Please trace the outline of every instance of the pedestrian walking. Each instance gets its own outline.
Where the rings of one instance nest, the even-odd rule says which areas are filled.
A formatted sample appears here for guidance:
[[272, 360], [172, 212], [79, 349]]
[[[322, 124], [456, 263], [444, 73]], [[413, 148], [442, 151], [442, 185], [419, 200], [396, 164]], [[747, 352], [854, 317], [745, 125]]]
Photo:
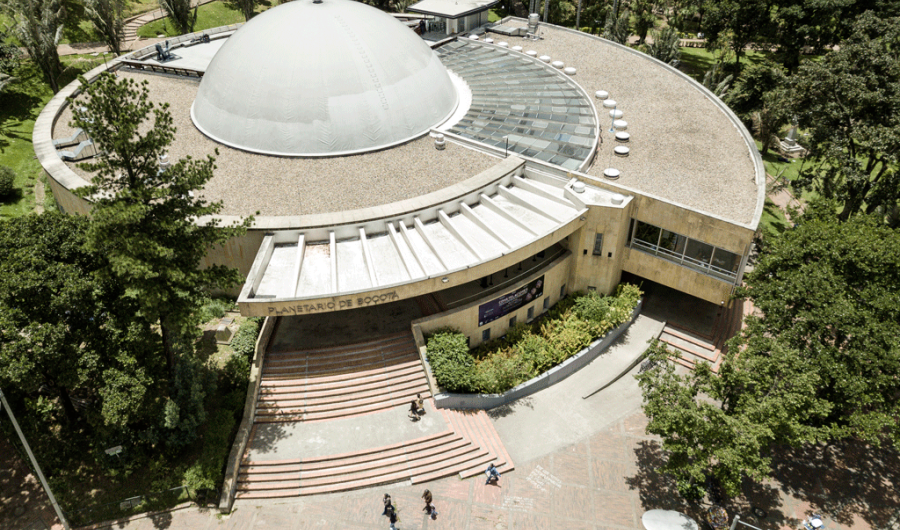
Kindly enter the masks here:
[[390, 514], [394, 513], [394, 508], [392, 504], [392, 500], [390, 494], [384, 494], [383, 500], [384, 508], [382, 515], [390, 517]]
[[487, 478], [486, 485], [490, 484], [493, 480], [499, 483], [501, 476], [499, 472], [492, 462], [488, 467], [485, 472]]
[[438, 514], [436, 508], [432, 505], [433, 499], [432, 493], [426, 488], [422, 496], [425, 502], [425, 506], [423, 509], [427, 515], [430, 515], [432, 519], [435, 519]]
[[397, 530], [396, 524], [399, 522], [399, 519], [394, 511], [391, 511], [391, 512], [389, 516], [390, 525], [389, 529], [392, 530]]
[[412, 400], [410, 404], [409, 416], [412, 421], [417, 421], [421, 418], [419, 418], [418, 410], [416, 402], [416, 400]]
[[415, 401], [417, 410], [417, 414], [421, 415], [425, 413], [424, 406], [424, 400], [422, 399], [420, 394], [416, 394], [416, 399]]

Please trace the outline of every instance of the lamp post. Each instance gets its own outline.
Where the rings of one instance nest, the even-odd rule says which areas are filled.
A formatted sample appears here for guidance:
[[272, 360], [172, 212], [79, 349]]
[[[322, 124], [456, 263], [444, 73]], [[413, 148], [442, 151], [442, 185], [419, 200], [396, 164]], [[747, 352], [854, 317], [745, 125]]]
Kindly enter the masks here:
[[508, 136], [504, 136], [505, 142], [505, 158], [508, 158]]
[[1, 388], [0, 391], [0, 401], [6, 410], [34, 468], [42, 485], [47, 493], [52, 505], [56, 512], [59, 519], [66, 530], [70, 530], [70, 527], [49, 486], [41, 470], [35, 457], [32, 452], [28, 443], [23, 434], [10, 406], [9, 405]]

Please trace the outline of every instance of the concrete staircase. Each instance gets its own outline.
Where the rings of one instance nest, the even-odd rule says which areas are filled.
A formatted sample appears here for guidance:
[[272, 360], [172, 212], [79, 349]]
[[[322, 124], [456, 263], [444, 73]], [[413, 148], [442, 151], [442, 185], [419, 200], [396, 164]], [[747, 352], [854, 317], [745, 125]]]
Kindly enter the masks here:
[[405, 332], [354, 344], [290, 352], [268, 353], [263, 368], [260, 394], [257, 404], [256, 422], [318, 421], [380, 411], [409, 403], [418, 393], [424, 398], [430, 397], [429, 385], [411, 333]]
[[717, 373], [722, 362], [722, 352], [726, 350], [726, 342], [741, 330], [743, 316], [746, 310], [746, 302], [735, 301], [725, 308], [720, 309], [710, 334], [695, 330], [691, 330], [671, 323], [667, 323], [659, 339], [669, 347], [679, 351], [682, 357], [672, 360], [693, 370], [698, 362], [704, 361], [710, 363], [713, 372]]
[[399, 443], [350, 453], [291, 460], [243, 461], [238, 479], [237, 498], [244, 499], [291, 497], [345, 491], [403, 481], [419, 484], [455, 475], [464, 478], [482, 473], [489, 462], [493, 462], [503, 473], [515, 468], [485, 412], [440, 410], [450, 427], [446, 431]]

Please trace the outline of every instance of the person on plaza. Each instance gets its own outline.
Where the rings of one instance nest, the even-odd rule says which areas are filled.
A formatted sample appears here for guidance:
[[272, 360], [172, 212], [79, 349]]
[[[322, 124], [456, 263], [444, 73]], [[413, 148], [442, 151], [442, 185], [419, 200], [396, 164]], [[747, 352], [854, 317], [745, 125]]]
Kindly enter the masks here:
[[417, 414], [421, 415], [424, 414], [424, 400], [422, 399], [420, 394], [416, 394], [416, 399], [415, 401], [417, 410]]
[[437, 510], [432, 504], [433, 498], [432, 494], [429, 489], [425, 489], [422, 497], [425, 502], [425, 506], [422, 510], [432, 517], [432, 519], [436, 519], [437, 514]]
[[392, 530], [397, 530], [396, 523], [399, 522], [399, 519], [394, 511], [391, 511], [389, 517], [390, 525], [389, 529]]
[[383, 500], [384, 508], [382, 515], [390, 517], [390, 514], [394, 513], [394, 508], [392, 504], [392, 500], [390, 494], [384, 494]]
[[486, 485], [490, 484], [493, 480], [499, 483], [501, 476], [499, 472], [495, 466], [491, 462], [485, 472], [486, 476], [487, 476]]
[[418, 409], [417, 405], [416, 400], [412, 400], [410, 404], [409, 416], [412, 421], [418, 421], [419, 419]]

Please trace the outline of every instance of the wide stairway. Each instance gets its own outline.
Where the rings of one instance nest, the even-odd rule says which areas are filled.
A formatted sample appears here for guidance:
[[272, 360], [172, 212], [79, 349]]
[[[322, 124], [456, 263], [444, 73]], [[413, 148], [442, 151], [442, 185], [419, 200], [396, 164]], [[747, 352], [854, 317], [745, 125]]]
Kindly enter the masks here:
[[598, 126], [590, 100], [563, 74], [538, 61], [502, 48], [463, 39], [445, 44], [436, 50], [443, 64], [467, 83], [472, 91], [472, 103], [467, 113], [449, 132], [502, 149], [538, 159], [574, 170], [578, 169], [589, 157], [598, 137]]
[[257, 405], [256, 422], [317, 421], [382, 410], [409, 403], [419, 393], [423, 398], [430, 396], [428, 382], [411, 334], [406, 332], [354, 344], [289, 352], [267, 353], [263, 369], [260, 393]]
[[[447, 427], [443, 431], [397, 443], [341, 454], [278, 460], [254, 460], [250, 449], [245, 453], [238, 480], [237, 499], [293, 497], [350, 490], [397, 482], [409, 481], [416, 484], [456, 475], [465, 478], [482, 472], [491, 461], [502, 471], [512, 471], [513, 465], [489, 419], [484, 411], [457, 411], [437, 409]], [[343, 419], [363, 414], [373, 414], [406, 405], [419, 393], [431, 403], [428, 382], [411, 334], [407, 332], [349, 345], [290, 352], [266, 353], [256, 419], [251, 436], [250, 448], [261, 424], [276, 422], [316, 422]]]
[[726, 342], [740, 331], [745, 305], [742, 301], [736, 301], [718, 311], [712, 330], [706, 333], [698, 330], [688, 329], [669, 322], [665, 326], [660, 336], [660, 341], [664, 343], [667, 347], [679, 351], [680, 357], [671, 359], [688, 368], [693, 369], [701, 362], [709, 363], [713, 372], [717, 373], [723, 360], [722, 352], [726, 350]]

